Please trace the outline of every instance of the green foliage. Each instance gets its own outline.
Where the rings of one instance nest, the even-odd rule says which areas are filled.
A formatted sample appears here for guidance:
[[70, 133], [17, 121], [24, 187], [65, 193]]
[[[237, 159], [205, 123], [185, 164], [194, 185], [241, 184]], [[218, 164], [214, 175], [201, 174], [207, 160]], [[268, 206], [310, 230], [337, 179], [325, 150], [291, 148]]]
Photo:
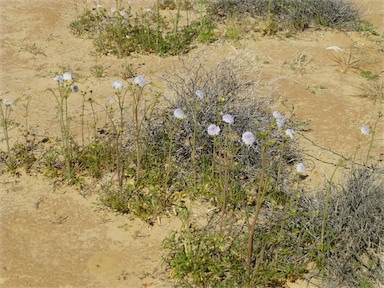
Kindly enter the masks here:
[[371, 71], [361, 71], [360, 75], [364, 78], [370, 81], [375, 81], [379, 79], [380, 77], [380, 75], [376, 74]]
[[[106, 54], [115, 54], [121, 57], [129, 55], [133, 52], [144, 53], [156, 53], [162, 55], [175, 55], [185, 53], [189, 50], [193, 41], [202, 33], [209, 34], [210, 38], [212, 33], [209, 25], [205, 25], [205, 30], [201, 30], [197, 22], [193, 22], [179, 28], [176, 23], [172, 29], [168, 29], [169, 21], [157, 10], [154, 14], [150, 12], [132, 15], [129, 9], [125, 10], [121, 9], [112, 13], [103, 8], [100, 9], [88, 10], [78, 17], [78, 19], [71, 22], [70, 27], [75, 34], [82, 35], [87, 35], [94, 39], [97, 51]], [[205, 36], [205, 40], [208, 36]]]

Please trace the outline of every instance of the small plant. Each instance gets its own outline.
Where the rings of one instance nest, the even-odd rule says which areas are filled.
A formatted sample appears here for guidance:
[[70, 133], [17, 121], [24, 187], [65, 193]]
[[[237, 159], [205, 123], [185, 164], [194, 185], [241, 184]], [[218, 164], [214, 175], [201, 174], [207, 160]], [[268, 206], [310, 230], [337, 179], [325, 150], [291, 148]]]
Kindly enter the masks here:
[[64, 157], [65, 161], [65, 178], [71, 181], [75, 178], [73, 165], [74, 163], [74, 154], [72, 137], [70, 127], [71, 118], [68, 106], [68, 99], [71, 93], [76, 93], [78, 90], [78, 86], [74, 84], [71, 72], [66, 72], [61, 75], [56, 75], [54, 79], [57, 83], [57, 91], [51, 88], [48, 89], [53, 95], [57, 103], [57, 108], [60, 122], [61, 136], [61, 152]]
[[11, 116], [13, 109], [14, 101], [11, 99], [4, 99], [4, 100], [0, 98], [0, 126], [1, 126], [4, 137], [4, 139], [3, 139], [6, 143], [6, 150], [7, 156], [6, 165], [8, 170], [12, 171], [16, 168], [14, 158], [12, 154], [10, 143], [10, 137], [9, 133], [11, 128], [14, 123], [11, 118]]
[[361, 93], [357, 95], [357, 97], [364, 98], [370, 100], [374, 103], [382, 103], [384, 100], [384, 81], [378, 81], [370, 81], [369, 83], [365, 83], [360, 86], [360, 89]]
[[106, 76], [105, 68], [101, 65], [94, 65], [90, 67], [91, 74], [96, 77], [98, 78], [102, 78]]
[[378, 74], [376, 74], [371, 71], [361, 71], [360, 75], [364, 78], [368, 80], [369, 81], [375, 81], [379, 79], [380, 77], [380, 75]]
[[300, 52], [296, 54], [294, 60], [290, 62], [285, 62], [283, 63], [283, 67], [285, 67], [294, 71], [299, 74], [303, 74], [306, 72], [306, 68], [310, 61], [311, 60], [307, 58], [309, 57], [302, 52]]
[[348, 51], [350, 52], [338, 51], [334, 54], [332, 54], [331, 58], [336, 64], [340, 69], [340, 72], [345, 73], [346, 73], [351, 69], [359, 69], [362, 63], [362, 60], [354, 55], [354, 52], [352, 48]]

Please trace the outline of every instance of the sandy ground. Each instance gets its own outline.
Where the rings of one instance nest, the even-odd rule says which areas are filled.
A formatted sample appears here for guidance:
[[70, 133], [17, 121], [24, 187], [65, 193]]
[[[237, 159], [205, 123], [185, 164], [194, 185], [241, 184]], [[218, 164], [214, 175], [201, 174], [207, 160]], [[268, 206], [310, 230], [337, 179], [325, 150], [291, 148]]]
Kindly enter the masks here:
[[[18, 177], [7, 174], [0, 174], [0, 287], [171, 287], [172, 283], [167, 272], [161, 264], [161, 241], [174, 229], [180, 226], [179, 220], [174, 218], [162, 218], [162, 224], [149, 227], [141, 221], [128, 216], [118, 215], [98, 205], [97, 184], [88, 191], [82, 191], [72, 187], [63, 187], [39, 175], [27, 175], [22, 172]], [[189, 58], [203, 50], [215, 62], [242, 54], [249, 56], [259, 64], [258, 70], [263, 79], [276, 83], [275, 92], [282, 104], [278, 107], [281, 111], [294, 104], [295, 117], [304, 121], [309, 120], [309, 131], [305, 135], [319, 145], [345, 155], [352, 155], [361, 142], [363, 155], [367, 148], [360, 132], [361, 125], [372, 125], [382, 106], [353, 96], [359, 94], [359, 86], [367, 81], [359, 75], [362, 70], [368, 70], [380, 75], [382, 82], [384, 75], [383, 51], [377, 43], [384, 40], [378, 36], [367, 36], [354, 32], [320, 31], [308, 31], [290, 38], [268, 37], [254, 37], [241, 40], [235, 43], [222, 41], [214, 43], [206, 47], [199, 46], [191, 52]], [[111, 56], [96, 57], [90, 40], [77, 38], [70, 33], [68, 25], [84, 8], [96, 5], [93, 1], [24, 0], [0, 1], [0, 91], [3, 98], [15, 99], [23, 95], [31, 95], [28, 126], [39, 135], [59, 136], [59, 124], [55, 108], [56, 102], [46, 89], [55, 86], [53, 78], [57, 71], [72, 71], [81, 89], [94, 91], [92, 95], [96, 101], [105, 102], [110, 94], [113, 81], [122, 73], [122, 64], [131, 63], [142, 74], [155, 83], [167, 68], [178, 63], [178, 57], [136, 56], [121, 60]], [[352, 49], [355, 57], [361, 60], [358, 68], [343, 73], [331, 58], [333, 52], [325, 49], [335, 45], [347, 50]], [[308, 156], [305, 162], [310, 169], [307, 184], [316, 187], [332, 173], [333, 167]], [[368, 19], [384, 34], [384, 2], [380, 0], [367, 0], [361, 2]], [[328, 162], [337, 162], [337, 157], [325, 150], [318, 149], [303, 138], [301, 143], [308, 153]], [[378, 127], [373, 153], [377, 159], [382, 157], [384, 133], [383, 120]], [[287, 67], [295, 58], [298, 52], [305, 54], [308, 62], [301, 74]], [[89, 70], [95, 63], [105, 66], [106, 78], [95, 78]], [[79, 114], [82, 99], [78, 97], [69, 99], [74, 115]], [[21, 106], [15, 106], [15, 122], [25, 123], [25, 112]], [[152, 1], [133, 1], [132, 6], [150, 7]], [[289, 287], [307, 287], [304, 283], [291, 283]], [[18, 135], [15, 130], [12, 140], [16, 142]], [[74, 133], [80, 134], [74, 124]]]

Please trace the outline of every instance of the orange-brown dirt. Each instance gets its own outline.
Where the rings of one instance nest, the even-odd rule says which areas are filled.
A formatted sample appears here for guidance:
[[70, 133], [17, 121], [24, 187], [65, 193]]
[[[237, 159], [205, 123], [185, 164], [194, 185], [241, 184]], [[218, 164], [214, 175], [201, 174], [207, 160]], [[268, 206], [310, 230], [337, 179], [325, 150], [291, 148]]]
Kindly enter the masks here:
[[[0, 176], [0, 287], [172, 287], [173, 282], [161, 263], [161, 242], [172, 230], [181, 227], [178, 218], [163, 218], [160, 224], [149, 227], [143, 222], [130, 216], [116, 214], [98, 203], [97, 186], [86, 191], [60, 185], [38, 174], [28, 175], [21, 170], [21, 175], [15, 176], [5, 173]], [[382, 82], [384, 76], [383, 37], [353, 32], [343, 32], [331, 30], [311, 30], [289, 37], [274, 37], [252, 36], [235, 42], [219, 41], [209, 45], [199, 45], [186, 56], [191, 58], [203, 51], [212, 62], [233, 58], [237, 55], [245, 55], [255, 63], [262, 79], [274, 84], [275, 95], [279, 96], [278, 109], [285, 112], [293, 105], [296, 118], [309, 122], [307, 137], [321, 146], [347, 156], [352, 155], [361, 143], [358, 157], [367, 151], [366, 139], [360, 132], [360, 126], [373, 124], [383, 105], [353, 96], [359, 95], [361, 84], [367, 81], [359, 73], [364, 70], [379, 74]], [[122, 71], [122, 64], [130, 64], [154, 84], [159, 80], [163, 72], [180, 61], [178, 57], [163, 58], [151, 55], [136, 55], [123, 60], [112, 56], [100, 56], [96, 63], [105, 67], [106, 77], [96, 79], [89, 70], [97, 61], [91, 40], [79, 38], [70, 33], [68, 26], [85, 7], [91, 8], [96, 5], [96, 1], [14, 0], [10, 1], [0, 0], [0, 86], [1, 98], [15, 99], [23, 95], [31, 95], [28, 118], [30, 127], [38, 135], [61, 136], [54, 98], [45, 88], [55, 87], [54, 72], [71, 70], [82, 89], [92, 89], [95, 100], [104, 103], [112, 92], [112, 84]], [[322, 162], [306, 155], [309, 177], [305, 180], [308, 185], [315, 188], [331, 175], [334, 167], [323, 162], [337, 163], [338, 157], [301, 138], [300, 142], [308, 154], [318, 157]], [[365, 18], [384, 34], [384, 2], [380, 0], [355, 1], [366, 11]], [[352, 53], [359, 61], [359, 67], [343, 71], [332, 59], [333, 52], [325, 48], [336, 45]], [[384, 133], [382, 120], [378, 127], [373, 153], [378, 160], [382, 156]], [[303, 53], [308, 61], [301, 69], [294, 70], [288, 67], [299, 53]], [[14, 116], [16, 123], [25, 123], [25, 111], [21, 105], [15, 105]], [[82, 101], [80, 96], [69, 99], [73, 115], [79, 115]], [[153, 1], [130, 1], [134, 8], [151, 6]], [[16, 130], [11, 133], [11, 143], [17, 141], [19, 136]], [[293, 287], [307, 287], [305, 282], [289, 283]], [[103, 5], [110, 8], [116, 1], [104, 1]], [[73, 134], [79, 136], [80, 132], [75, 124]], [[6, 148], [1, 141], [1, 150]]]

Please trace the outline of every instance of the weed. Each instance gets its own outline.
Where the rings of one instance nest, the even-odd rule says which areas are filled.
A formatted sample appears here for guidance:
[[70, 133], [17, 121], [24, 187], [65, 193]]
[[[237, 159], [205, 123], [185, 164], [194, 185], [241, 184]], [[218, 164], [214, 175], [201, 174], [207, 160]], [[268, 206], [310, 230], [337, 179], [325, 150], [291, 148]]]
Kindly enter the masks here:
[[362, 60], [358, 57], [355, 56], [352, 48], [348, 52], [340, 51], [334, 53], [336, 54], [332, 54], [331, 58], [336, 64], [340, 69], [340, 72], [345, 73], [346, 73], [351, 69], [360, 69], [361, 63], [362, 65]]
[[360, 75], [364, 78], [370, 81], [375, 81], [379, 79], [380, 77], [380, 75], [378, 74], [376, 74], [371, 71], [361, 71]]
[[365, 83], [360, 86], [361, 93], [355, 96], [362, 98], [364, 98], [370, 100], [375, 103], [379, 103], [380, 105], [384, 99], [384, 81], [370, 81], [369, 83]]
[[282, 66], [290, 69], [299, 74], [303, 74], [306, 72], [306, 68], [310, 61], [311, 60], [307, 58], [309, 57], [302, 52], [300, 52], [296, 54], [294, 60], [293, 60], [290, 62], [284, 62]]

